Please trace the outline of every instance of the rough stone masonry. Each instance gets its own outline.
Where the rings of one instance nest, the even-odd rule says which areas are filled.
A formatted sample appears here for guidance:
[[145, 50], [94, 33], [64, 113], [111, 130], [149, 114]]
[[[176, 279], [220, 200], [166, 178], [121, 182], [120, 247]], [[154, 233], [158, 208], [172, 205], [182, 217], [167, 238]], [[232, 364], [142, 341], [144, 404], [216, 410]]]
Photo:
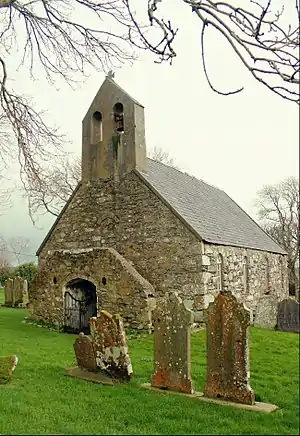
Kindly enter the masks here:
[[[144, 107], [121, 88], [110, 78], [106, 78], [91, 104], [83, 120], [82, 135], [82, 175], [81, 180], [38, 250], [39, 270], [30, 290], [30, 315], [34, 318], [64, 326], [65, 290], [70, 280], [81, 279], [89, 280], [96, 288], [98, 313], [102, 309], [121, 314], [126, 327], [149, 330], [154, 298], [164, 297], [165, 293], [176, 291], [183, 300], [186, 307], [193, 311], [195, 322], [203, 322], [203, 311], [220, 291], [228, 289], [254, 313], [259, 298], [266, 294], [272, 295], [279, 301], [288, 296], [286, 257], [284, 251], [264, 233], [258, 225], [222, 191], [178, 170], [147, 158], [145, 131]], [[107, 259], [98, 252], [102, 250], [114, 250], [114, 259]]]

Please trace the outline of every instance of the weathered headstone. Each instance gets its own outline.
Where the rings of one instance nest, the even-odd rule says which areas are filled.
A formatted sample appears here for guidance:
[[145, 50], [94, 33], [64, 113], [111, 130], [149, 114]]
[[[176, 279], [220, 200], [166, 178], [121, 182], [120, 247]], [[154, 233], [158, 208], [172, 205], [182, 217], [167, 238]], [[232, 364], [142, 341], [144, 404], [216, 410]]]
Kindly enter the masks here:
[[299, 318], [299, 304], [295, 299], [288, 298], [278, 303], [277, 310], [277, 328], [282, 331], [289, 332], [300, 333]]
[[94, 317], [90, 319], [90, 324], [91, 334], [94, 344], [97, 365], [100, 369], [105, 371], [111, 377], [122, 380], [129, 380], [133, 371], [129, 355], [125, 332], [122, 320], [120, 315], [114, 315], [102, 310], [97, 318]]
[[151, 386], [159, 388], [188, 393], [193, 393], [190, 371], [190, 327], [192, 323], [192, 312], [186, 308], [182, 300], [178, 297], [177, 293], [170, 293], [164, 298], [158, 299], [157, 304], [152, 316], [154, 323], [154, 358], [155, 366], [152, 378]]
[[22, 301], [24, 305], [27, 305], [29, 303], [28, 290], [28, 283], [26, 279], [25, 279], [23, 283], [23, 294]]
[[5, 303], [6, 306], [12, 306], [13, 304], [13, 280], [10, 278], [9, 278], [5, 281], [4, 285]]
[[204, 392], [207, 397], [224, 399], [246, 404], [254, 404], [255, 400], [254, 393], [250, 386], [249, 348], [248, 341], [248, 329], [250, 322], [250, 312], [229, 292], [224, 293], [220, 292], [214, 302], [210, 303], [205, 315], [207, 346], [207, 367], [206, 382]]
[[258, 300], [255, 312], [254, 326], [259, 327], [274, 329], [277, 323], [277, 301], [274, 297], [266, 295]]
[[22, 303], [23, 301], [23, 286], [24, 280], [22, 277], [18, 277], [18, 276], [14, 278], [13, 285], [14, 303], [15, 306]]
[[96, 360], [95, 351], [93, 343], [90, 337], [86, 336], [81, 332], [73, 344], [76, 357], [78, 367], [86, 369], [90, 371], [97, 371], [97, 367]]
[[18, 358], [15, 354], [10, 356], [0, 356], [0, 384], [4, 384], [8, 382], [11, 378], [16, 367], [18, 362]]

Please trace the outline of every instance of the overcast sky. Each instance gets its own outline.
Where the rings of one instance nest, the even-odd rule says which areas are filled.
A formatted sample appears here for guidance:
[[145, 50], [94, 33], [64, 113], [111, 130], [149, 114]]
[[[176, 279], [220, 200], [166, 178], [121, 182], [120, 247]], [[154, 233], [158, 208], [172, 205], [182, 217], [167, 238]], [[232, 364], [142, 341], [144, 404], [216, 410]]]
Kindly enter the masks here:
[[[298, 106], [275, 95], [254, 80], [232, 53], [221, 38], [210, 32], [207, 36], [207, 66], [215, 86], [224, 91], [244, 86], [245, 90], [239, 94], [226, 97], [215, 94], [209, 87], [203, 74], [200, 55], [200, 25], [185, 6], [178, 1], [172, 9], [172, 16], [180, 27], [176, 48], [178, 55], [172, 66], [154, 63], [151, 54], [145, 54], [132, 66], [127, 65], [116, 71], [115, 81], [131, 95], [145, 106], [146, 136], [148, 148], [161, 147], [172, 155], [180, 169], [222, 189], [255, 219], [254, 202], [257, 190], [264, 185], [277, 183], [286, 177], [299, 175], [299, 139]], [[74, 91], [64, 83], [58, 82], [54, 89], [43, 80], [30, 81], [25, 71], [12, 72], [16, 58], [11, 63], [11, 76], [15, 81], [15, 88], [33, 97], [38, 108], [48, 109], [48, 121], [58, 125], [71, 141], [68, 150], [79, 156], [81, 152], [81, 122], [93, 98], [104, 80], [104, 74], [92, 72], [89, 78]], [[13, 207], [0, 216], [0, 233], [6, 237], [17, 235], [31, 238], [28, 254], [33, 254], [52, 224], [53, 217], [42, 217], [37, 224], [40, 230], [34, 228], [28, 215], [26, 201], [16, 194], [13, 199]], [[16, 177], [17, 171], [15, 165], [11, 170], [12, 179]]]

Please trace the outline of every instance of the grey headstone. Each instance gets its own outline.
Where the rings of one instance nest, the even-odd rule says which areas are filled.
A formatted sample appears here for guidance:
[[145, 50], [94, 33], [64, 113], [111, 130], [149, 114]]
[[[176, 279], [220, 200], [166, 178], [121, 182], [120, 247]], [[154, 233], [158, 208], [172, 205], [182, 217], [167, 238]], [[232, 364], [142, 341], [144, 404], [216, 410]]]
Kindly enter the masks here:
[[183, 302], [176, 293], [170, 293], [164, 298], [159, 299], [152, 316], [154, 323], [154, 355], [155, 367], [151, 385], [155, 387], [188, 393], [193, 393], [190, 370], [190, 327], [193, 321], [192, 312], [186, 308]]
[[28, 304], [29, 300], [28, 293], [28, 283], [26, 279], [25, 279], [23, 283], [23, 298], [22, 296], [23, 300], [23, 304]]
[[14, 301], [14, 305], [17, 305], [22, 303], [23, 301], [23, 287], [24, 279], [21, 277], [16, 277], [15, 276], [13, 285]]
[[277, 307], [277, 326], [278, 330], [289, 332], [300, 333], [299, 320], [299, 303], [295, 300], [290, 298], [284, 300], [279, 303]]
[[277, 323], [277, 299], [271, 296], [264, 296], [258, 300], [255, 312], [254, 326], [259, 327], [274, 329]]
[[13, 280], [10, 278], [9, 278], [5, 281], [4, 285], [5, 303], [5, 305], [10, 306], [14, 305], [13, 304]]

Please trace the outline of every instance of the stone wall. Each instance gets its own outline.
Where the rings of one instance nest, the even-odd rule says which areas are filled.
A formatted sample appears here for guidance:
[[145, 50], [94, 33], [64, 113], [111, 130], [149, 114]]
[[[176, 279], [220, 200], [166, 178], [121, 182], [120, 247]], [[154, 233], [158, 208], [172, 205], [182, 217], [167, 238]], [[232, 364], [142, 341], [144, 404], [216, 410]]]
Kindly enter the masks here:
[[31, 317], [55, 324], [61, 327], [64, 325], [64, 293], [69, 282], [77, 278], [88, 280], [96, 286], [97, 300], [97, 312], [103, 309], [115, 313], [121, 313], [125, 326], [135, 328], [148, 330], [152, 326], [151, 313], [155, 304], [154, 291], [153, 287], [142, 277], [137, 272], [128, 262], [113, 249], [97, 248], [83, 250], [62, 250], [49, 252], [47, 264], [40, 265], [37, 275], [30, 287], [30, 300], [29, 309]]
[[81, 185], [74, 197], [71, 201], [39, 255], [39, 265], [49, 264], [48, 252], [57, 249], [82, 249], [92, 247], [113, 247], [148, 281], [154, 286], [157, 296], [163, 296], [166, 291], [178, 291], [179, 295], [188, 300], [189, 306], [193, 305], [194, 297], [201, 293], [201, 244], [199, 240], [163, 202], [140, 179], [135, 173], [131, 173], [121, 180], [119, 184], [109, 181], [105, 182], [97, 181]]
[[[222, 287], [224, 291], [231, 290], [237, 298], [244, 301], [246, 305], [250, 310], [254, 311], [260, 297], [264, 295], [272, 295], [279, 301], [288, 297], [288, 282], [286, 256], [255, 250], [236, 247], [224, 246], [202, 243], [202, 275], [204, 295], [203, 300], [204, 307], [207, 307], [217, 294], [220, 287], [218, 264], [221, 254], [222, 266]], [[244, 270], [247, 269], [246, 276]]]
[[[234, 295], [244, 300], [249, 308], [253, 310], [260, 296], [268, 293], [275, 294], [279, 301], [287, 296], [287, 281], [285, 256], [254, 250], [208, 244], [202, 242], [154, 192], [136, 173], [132, 172], [121, 179], [119, 183], [112, 181], [95, 181], [81, 184], [60, 218], [39, 254], [39, 264], [41, 269], [50, 266], [53, 273], [60, 267], [58, 259], [51, 256], [52, 250], [65, 250], [84, 249], [96, 247], [112, 247], [126, 259], [132, 267], [154, 287], [156, 297], [163, 297], [166, 292], [175, 291], [182, 297], [187, 308], [194, 310], [196, 323], [202, 321], [202, 311], [218, 292], [218, 253], [222, 254], [223, 262], [223, 288], [232, 290]], [[247, 256], [248, 280], [245, 286], [243, 259]], [[106, 310], [116, 313], [116, 308], [110, 308]]]

